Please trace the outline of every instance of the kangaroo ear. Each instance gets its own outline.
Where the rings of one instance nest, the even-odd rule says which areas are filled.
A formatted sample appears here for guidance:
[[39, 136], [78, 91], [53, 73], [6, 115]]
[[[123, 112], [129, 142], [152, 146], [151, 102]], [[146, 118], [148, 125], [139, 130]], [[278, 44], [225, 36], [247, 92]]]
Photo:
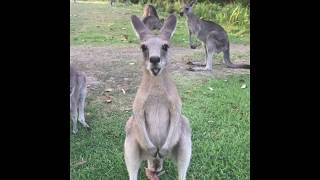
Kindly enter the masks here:
[[150, 30], [147, 28], [145, 26], [137, 16], [133, 15], [132, 14], [131, 19], [132, 25], [135, 32], [138, 38], [140, 38], [140, 40], [144, 40], [149, 34], [151, 34]]
[[169, 40], [172, 36], [174, 33], [176, 27], [176, 23], [177, 21], [176, 16], [172, 14], [172, 15], [169, 16], [164, 23], [164, 24], [160, 31], [161, 37], [165, 39], [165, 40]]
[[197, 1], [198, 0], [194, 0], [190, 2], [190, 6], [193, 6]]

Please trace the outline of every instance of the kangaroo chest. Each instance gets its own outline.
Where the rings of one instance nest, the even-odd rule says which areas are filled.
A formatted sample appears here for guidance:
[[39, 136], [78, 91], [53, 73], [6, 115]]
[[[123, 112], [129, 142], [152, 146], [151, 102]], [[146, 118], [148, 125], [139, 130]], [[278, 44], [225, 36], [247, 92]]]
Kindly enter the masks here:
[[197, 35], [198, 29], [200, 28], [198, 28], [196, 23], [191, 19], [188, 19], [187, 21], [187, 25], [189, 30], [192, 34]]
[[165, 141], [167, 136], [170, 122], [169, 107], [169, 103], [165, 95], [157, 95], [159, 96], [150, 95], [147, 99], [146, 103], [145, 104], [145, 117], [147, 130], [149, 134], [150, 140], [157, 146], [161, 147]]

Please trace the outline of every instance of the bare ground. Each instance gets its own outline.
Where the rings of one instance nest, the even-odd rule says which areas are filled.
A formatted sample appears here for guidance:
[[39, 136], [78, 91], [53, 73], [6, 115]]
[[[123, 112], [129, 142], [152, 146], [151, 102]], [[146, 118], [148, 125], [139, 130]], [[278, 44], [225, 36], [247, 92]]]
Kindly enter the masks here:
[[[111, 107], [114, 107], [109, 110], [119, 109], [120, 106], [123, 110], [130, 110], [131, 105], [127, 102], [132, 102], [135, 93], [139, 84], [141, 72], [139, 64], [142, 59], [142, 55], [138, 47], [134, 47], [130, 48], [126, 47], [90, 47], [77, 46], [73, 47], [70, 47], [70, 61], [87, 74], [88, 78], [89, 95], [93, 95], [97, 97], [95, 100], [101, 100], [106, 101], [107, 97], [112, 99]], [[170, 49], [171, 71], [174, 77], [182, 76], [185, 78], [190, 78], [194, 79], [198, 78], [202, 79], [215, 78], [222, 78], [227, 75], [238, 74], [249, 74], [251, 70], [243, 69], [235, 69], [227, 68], [221, 64], [222, 59], [216, 58], [214, 61], [213, 72], [193, 72], [185, 70], [190, 66], [186, 64], [189, 60], [204, 61], [204, 55], [203, 48], [190, 49], [179, 47], [173, 47]], [[231, 57], [237, 57], [230, 59], [235, 63], [248, 63], [250, 58], [250, 47], [247, 45], [231, 44]], [[111, 92], [107, 92], [105, 91], [111, 88]]]

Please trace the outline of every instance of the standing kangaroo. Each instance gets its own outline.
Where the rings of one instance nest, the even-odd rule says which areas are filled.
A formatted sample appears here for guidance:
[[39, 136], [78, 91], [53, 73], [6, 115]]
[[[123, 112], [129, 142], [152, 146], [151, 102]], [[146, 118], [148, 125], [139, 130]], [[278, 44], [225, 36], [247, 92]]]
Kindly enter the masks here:
[[212, 71], [213, 54], [223, 52], [224, 56], [223, 59], [227, 67], [232, 68], [244, 68], [249, 69], [251, 65], [243, 64], [233, 64], [230, 60], [230, 47], [227, 33], [221, 26], [213, 22], [200, 19], [192, 13], [192, 7], [196, 0], [191, 1], [191, 3], [183, 2], [182, 7], [182, 11], [180, 12], [180, 16], [187, 16], [187, 21], [189, 33], [189, 44], [192, 49], [196, 47], [192, 45], [191, 38], [192, 33], [203, 43], [205, 50], [206, 57], [205, 58], [205, 64], [201, 64], [200, 62], [188, 62], [188, 64], [200, 66], [206, 66], [204, 67], [194, 67], [189, 70], [205, 70]]
[[148, 27], [151, 30], [160, 30], [163, 24], [164, 20], [165, 19], [159, 19], [159, 17], [156, 10], [153, 5], [147, 4], [144, 7], [143, 18], [143, 22], [147, 28]]
[[153, 35], [151, 31], [141, 22], [137, 16], [133, 15], [131, 19], [133, 27], [137, 35], [140, 39], [143, 58], [142, 66], [143, 70], [142, 80], [136, 95], [133, 105], [133, 115], [128, 120], [126, 124], [126, 136], [124, 146], [124, 157], [130, 180], [136, 180], [141, 161], [147, 160], [148, 164], [148, 169], [152, 169], [156, 172], [161, 172], [163, 165], [163, 161], [166, 157], [172, 159], [177, 164], [179, 180], [185, 180], [191, 156], [191, 130], [188, 119], [181, 114], [181, 100], [174, 82], [170, 78], [167, 68], [169, 64], [168, 56], [169, 46], [169, 41], [175, 30], [177, 20], [175, 15], [170, 15], [166, 20], [161, 30], [159, 35]]
[[86, 77], [84, 73], [77, 70], [71, 65], [70, 66], [70, 110], [71, 118], [73, 122], [73, 133], [76, 134], [78, 130], [77, 127], [77, 121], [79, 121], [84, 127], [89, 128], [88, 124], [85, 121], [84, 109], [85, 107], [85, 99], [87, 94], [86, 83]]

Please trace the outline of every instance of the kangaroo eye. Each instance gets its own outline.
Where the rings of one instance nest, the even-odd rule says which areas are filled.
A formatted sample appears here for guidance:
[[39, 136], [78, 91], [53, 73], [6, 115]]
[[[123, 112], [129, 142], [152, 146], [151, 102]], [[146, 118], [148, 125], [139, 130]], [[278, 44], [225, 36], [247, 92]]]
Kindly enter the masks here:
[[143, 44], [141, 46], [142, 51], [144, 52], [148, 50], [147, 46]]
[[188, 8], [184, 8], [188, 11], [190, 9]]
[[167, 51], [169, 47], [168, 44], [164, 44], [163, 46], [162, 44], [162, 49], [165, 51]]

